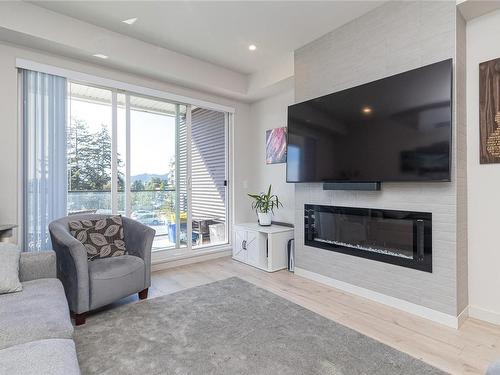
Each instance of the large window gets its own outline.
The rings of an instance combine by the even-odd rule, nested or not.
[[[68,181],[67,210],[69,215],[84,213],[118,213],[132,218],[155,229],[156,233],[153,250],[166,249],[198,248],[228,243],[227,226],[227,113],[220,112],[111,89],[70,82],[68,86],[68,108],[67,157]]]
[[[112,154],[112,92],[108,90],[86,86],[79,84],[69,83],[69,117],[67,133],[68,190],[67,209],[69,214],[88,213],[111,213]],[[123,184],[123,176],[120,176],[120,183]]]

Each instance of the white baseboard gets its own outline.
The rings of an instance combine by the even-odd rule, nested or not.
[[[202,262],[223,257],[232,256],[232,250],[222,250],[220,251],[216,251],[206,254],[193,254],[189,256],[179,257],[174,258],[170,259],[164,259],[152,263],[152,272],[158,271],[180,266]]]
[[[320,274],[296,267],[295,274],[302,277],[307,278],[349,293],[354,294],[385,305],[410,313],[453,328],[458,329],[461,320],[465,319],[467,314],[466,309],[457,317],[422,306],[400,299],[382,294],[377,292],[340,281]]]
[[[469,305],[468,309],[469,317],[485,321],[496,325],[500,325],[500,313],[485,309],[476,306],[470,305]]]

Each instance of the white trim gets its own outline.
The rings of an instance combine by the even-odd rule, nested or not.
[[[469,319],[469,306],[467,306],[458,316],[457,318],[458,322],[458,327],[460,327],[464,322],[468,317]]]
[[[186,155],[186,170],[186,175],[187,181],[183,182],[186,184],[187,202],[187,235],[188,251],[193,251],[192,230],[192,106],[187,104],[186,111]]]
[[[23,104],[23,77],[21,72],[18,72],[18,125],[17,129],[18,151],[18,193],[19,191],[18,197],[17,228],[16,235],[17,243],[23,252],[25,248],[24,245],[24,171],[24,136],[23,131],[24,127]]]
[[[230,133],[229,129],[230,125],[230,120],[231,114],[228,113],[224,113],[225,131],[225,170],[226,192],[226,223],[225,234],[227,242],[231,245],[230,236],[230,228],[232,228],[231,216],[230,211],[231,198],[229,182],[230,178],[230,167],[229,163],[230,159],[230,139],[229,141]]]
[[[159,262],[169,261],[173,259],[195,256],[202,254],[206,254],[231,249],[231,246],[228,244],[219,244],[211,246],[210,245],[203,248],[195,248],[191,251],[187,251],[187,246],[180,248],[176,248],[174,247],[158,249],[152,252],[152,263]]]
[[[190,104],[195,106],[218,111],[234,113],[235,109],[232,107],[226,106],[211,102],[192,98],[136,85],[110,79],[89,74],[66,69],[37,62],[20,58],[16,58],[16,67],[19,68],[27,69],[64,77],[68,79],[103,86],[120,90],[130,91],[130,92],[163,99],[176,102],[183,104]]]
[[[395,308],[433,321],[447,326],[453,328],[458,329],[459,325],[459,317],[457,317],[422,306],[397,298],[389,296],[344,282],[297,267],[295,269],[295,274],[302,277],[313,280],[318,282],[352,294],[360,296]]]
[[[118,131],[117,116],[117,91],[112,89],[112,101],[111,105],[112,109],[112,115],[111,138],[111,213],[116,214],[118,210],[118,156],[117,145],[118,141],[117,136]]]
[[[152,266],[152,272],[184,265],[196,263],[218,258],[231,256],[232,252],[231,248],[227,247],[212,250],[208,250],[192,252],[173,256],[169,256],[159,259],[155,259],[155,253],[153,253]]]
[[[175,217],[176,243],[175,248],[181,248],[180,244],[181,230],[180,207],[180,184],[181,186],[180,177],[180,105],[176,103],[175,108],[175,168]],[[187,246],[189,249],[189,238]]]
[[[477,306],[470,305],[468,308],[468,313],[469,317],[477,319],[491,323],[496,325],[500,325],[500,313],[498,312],[493,311],[481,308]]]
[[[234,113],[228,113],[226,117],[228,125],[227,129],[228,135],[227,140],[228,144],[227,149],[228,154],[227,161],[227,168],[228,172],[227,179],[227,191],[226,189],[227,197],[227,201],[230,206],[228,207],[227,212],[228,216],[226,221],[227,223],[227,240],[229,245],[232,246],[233,242],[232,229],[235,216],[235,206],[236,208],[235,199],[234,188],[233,184],[234,178],[234,133]]]
[[[130,176],[131,170],[131,157],[130,153],[131,147],[131,138],[130,140],[131,131],[130,124],[131,126],[130,115],[130,94],[125,92],[125,109],[126,113],[125,134],[126,147],[125,154],[125,184],[124,188],[125,196],[125,216],[130,217],[131,213],[131,180]]]

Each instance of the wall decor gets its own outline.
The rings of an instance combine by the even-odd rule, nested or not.
[[[500,163],[500,58],[484,62],[479,65],[479,99],[480,143],[480,164],[495,163]]]
[[[286,150],[287,144],[286,140],[287,132],[287,127],[281,127],[266,131],[266,164],[286,163]]]

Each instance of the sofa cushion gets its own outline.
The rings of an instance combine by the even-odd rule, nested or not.
[[[486,375],[500,375],[500,360],[495,362],[494,362],[491,364],[489,366],[486,372]]]
[[[145,280],[145,263],[141,258],[130,255],[124,255],[124,256],[99,259],[89,263],[90,293],[90,308],[95,309],[137,292],[144,288]]]
[[[19,280],[22,282],[44,278],[57,278],[57,261],[55,252],[51,249],[46,251],[28,252],[22,252],[20,257],[19,266]]]
[[[58,279],[39,279],[23,282],[23,291],[18,293],[0,295],[0,349],[19,344],[41,339],[58,338],[71,338],[73,333],[73,327],[70,319],[68,307],[63,287]]]
[[[38,375],[42,374],[51,375],[67,375],[80,374],[74,342],[69,339],[49,339],[45,340],[40,340],[13,346],[0,351],[0,374]]]
[[[0,294],[18,292],[22,290],[22,286],[19,277],[19,266],[20,252],[15,245],[8,243],[0,243]]]
[[[97,259],[124,255],[127,253],[125,245],[122,220],[121,216],[117,215],[95,220],[87,219],[70,221],[68,225],[71,234],[84,245],[87,251],[87,257],[89,261]]]

